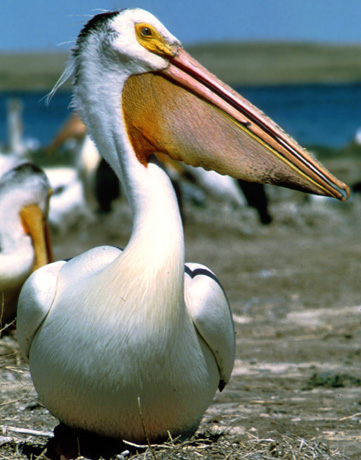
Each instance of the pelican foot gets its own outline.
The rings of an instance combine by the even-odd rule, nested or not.
[[[51,460],[74,460],[81,456],[84,458],[94,460],[99,458],[108,459],[129,449],[122,441],[103,437],[99,435],[85,431],[71,428],[61,422],[54,430],[54,437],[49,440],[46,446],[47,448],[46,456]]]

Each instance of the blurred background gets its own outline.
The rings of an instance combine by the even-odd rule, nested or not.
[[[68,213],[76,223],[80,210],[86,207],[84,203],[96,199],[95,209],[110,212],[112,202],[120,193],[117,179],[113,177],[113,185],[106,198],[99,196],[110,183],[107,171],[85,134],[85,128],[78,124],[67,125],[72,113],[70,82],[61,87],[47,106],[46,97],[63,71],[70,52],[83,25],[94,15],[102,11],[133,7],[143,8],[153,12],[199,61],[271,117],[300,143],[311,151],[344,181],[360,189],[361,170],[361,30],[359,23],[361,4],[358,0],[328,0],[326,9],[324,0],[264,0],[242,1],[205,0],[176,2],[157,0],[122,1],[118,0],[65,0],[54,2],[43,0],[2,0],[2,27],[0,45],[0,154],[0,171],[9,167],[9,154],[32,161],[43,167],[59,167],[63,169],[46,169],[54,191],[51,206],[50,221],[57,229]],[[228,185],[216,185],[208,178],[195,178],[199,182],[206,181],[201,192],[181,182],[181,192],[186,201],[204,205],[208,194],[223,194],[226,202],[229,197]],[[239,191],[231,184],[231,194],[237,205],[241,203],[245,193],[247,203],[254,207],[245,190]],[[261,223],[271,223],[271,216],[259,209]],[[281,192],[272,190],[267,192],[270,197]],[[216,177],[216,182],[227,181]]]
[[[43,0],[2,0],[2,26],[0,45],[0,142],[5,148],[9,141],[7,129],[7,104],[10,98],[17,98],[22,102],[23,131],[24,141],[32,148],[39,148],[50,142],[61,124],[69,114],[69,85],[62,89],[47,108],[43,98],[52,87],[63,70],[67,56],[82,25],[97,12],[137,6],[153,12],[185,46],[191,53],[219,77],[231,85],[262,109],[304,145],[340,149],[355,141],[361,120],[361,29],[359,25],[361,14],[361,3],[356,0],[330,0],[326,3],[322,0],[277,0],[229,1],[215,0],[211,2],[205,0],[174,2],[159,0],[118,1],[114,0],[65,0],[54,2]]]

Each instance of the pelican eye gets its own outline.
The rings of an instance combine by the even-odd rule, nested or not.
[[[173,56],[174,54],[171,46],[160,32],[158,32],[156,28],[150,24],[146,23],[136,23],[135,28],[136,38],[139,44],[151,52],[157,54],[161,56]]]
[[[143,27],[141,30],[141,32],[142,36],[147,38],[152,37],[153,34],[152,33],[151,29],[148,27]]]

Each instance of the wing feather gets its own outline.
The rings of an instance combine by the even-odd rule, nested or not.
[[[67,262],[63,261],[59,261],[54,263],[41,267],[32,274],[25,283],[20,294],[17,311],[17,333],[20,349],[24,357],[28,359],[33,338],[49,312],[56,294],[58,274],[61,268]]]
[[[58,289],[59,273],[61,270],[61,275],[78,282],[106,266],[121,254],[122,250],[118,248],[110,246],[100,246],[92,249],[68,261],[59,261],[42,267],[34,272],[28,279],[24,285],[20,294],[18,305],[17,318],[17,333],[19,345],[23,356],[28,359],[32,342],[35,335],[41,325],[45,320],[51,308]]]
[[[213,272],[203,265],[191,263],[187,263],[185,271],[185,297],[187,306],[199,335],[202,337],[214,355],[220,374],[220,378],[219,389],[222,390],[225,385],[229,381],[234,364],[235,352],[235,337],[232,316],[229,303],[224,291],[218,279]]]

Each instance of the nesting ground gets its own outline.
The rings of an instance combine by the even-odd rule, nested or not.
[[[348,203],[332,203],[319,200],[305,200],[304,194],[273,188],[269,190],[274,221],[270,226],[261,227],[252,209],[234,207],[210,201],[206,208],[199,208],[187,202],[185,207],[186,260],[204,263],[215,271],[223,284],[231,302],[237,337],[237,354],[232,379],[224,391],[216,395],[214,402],[206,413],[196,440],[184,446],[168,446],[144,453],[138,458],[174,458],[197,458],[228,458],[253,459],[282,458],[361,459],[361,288],[360,277],[361,255],[361,198],[355,197]],[[0,416],[0,457],[6,459],[42,458],[47,432],[51,432],[57,423],[37,401],[26,366],[19,356],[15,337],[13,333],[0,339],[0,383],[1,387]],[[110,244],[124,247],[130,232],[131,217],[125,201],[120,199],[113,214],[79,224],[64,234],[55,234],[53,238],[55,258],[71,257],[95,245]],[[355,166],[342,164],[337,168],[341,178],[354,180]],[[34,436],[27,430],[35,430]]]

